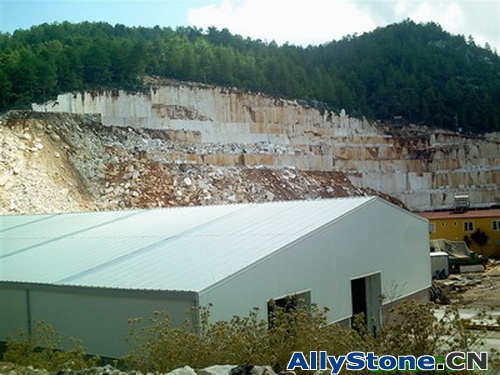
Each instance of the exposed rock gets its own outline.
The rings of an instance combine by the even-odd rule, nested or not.
[[[47,375],[51,374],[48,371],[40,369],[36,369],[31,366],[21,366],[10,363],[0,362],[0,374],[11,375]]]
[[[193,369],[189,366],[185,366],[181,368],[178,368],[168,373],[167,375],[197,375],[197,374],[194,369]]]
[[[21,116],[10,115],[2,129],[4,147],[1,154],[0,165],[7,165],[9,169],[0,171],[0,181],[6,189],[0,190],[1,213],[37,213],[102,209],[161,207],[177,205],[196,205],[298,199],[315,199],[327,197],[374,194],[372,190],[355,188],[342,172],[318,172],[262,166],[231,165],[212,165],[200,159],[191,159],[199,154],[212,155],[221,152],[262,152],[266,150],[276,151],[276,145],[261,143],[253,145],[227,144],[185,144],[153,137],[157,132],[151,133],[147,130],[103,127],[80,116],[71,115],[41,114],[23,112]],[[48,146],[35,156],[21,152],[17,134],[30,133]],[[60,141],[56,143],[49,142],[50,134],[41,130],[50,128],[60,136]],[[10,179],[17,172],[15,181]]]
[[[238,366],[235,365],[216,365],[208,367],[196,371],[197,375],[230,375],[232,370]]]
[[[100,118],[105,126],[118,126],[128,130],[124,134],[113,130],[108,145],[149,154],[150,159],[162,164],[178,163],[184,173],[193,165],[216,165],[224,167],[256,168],[263,166],[274,169],[280,169],[292,166],[301,171],[343,172],[354,185],[384,192],[402,200],[410,209],[421,210],[449,207],[453,202],[453,196],[466,190],[473,204],[482,205],[497,203],[500,199],[500,145],[497,134],[489,134],[487,138],[474,138],[451,132],[418,127],[392,128],[349,117],[343,110],[338,114],[329,111],[318,103],[314,106],[239,90],[196,84],[152,81],[150,93],[130,95],[124,92],[104,91],[98,94],[83,93],[59,95],[56,101],[34,106],[37,110],[85,113],[97,124]],[[93,147],[80,138],[75,147]],[[77,127],[77,132],[84,133],[83,127]],[[113,157],[114,164],[120,162]]]
[[[188,365],[176,369],[164,375],[276,375],[270,366],[237,365],[215,365],[203,369],[195,370]],[[70,369],[60,371],[56,374],[63,375],[142,375],[142,373],[134,370],[128,371],[122,371],[110,365],[78,370]],[[6,362],[0,362],[0,374],[13,375],[48,375],[52,373],[43,369],[38,369],[31,366],[22,366]],[[157,375],[163,375],[159,373],[154,373]]]
[[[60,141],[60,136],[58,134],[54,133],[50,133],[50,136],[52,140],[56,142]]]
[[[106,90],[97,95],[61,95],[56,106],[39,105],[37,109],[81,111],[84,115],[11,111],[0,117],[0,213],[29,213],[212,204],[319,198],[378,194],[398,202],[402,201],[412,209],[442,208],[452,204],[455,193],[467,191],[473,205],[500,202],[500,143],[493,139],[473,138],[454,133],[413,127],[394,129],[351,118],[343,111],[339,114],[289,101],[236,90],[226,90],[210,86],[186,84],[151,88],[151,95],[116,93],[110,98]],[[60,194],[61,189],[67,189],[67,194]],[[138,111],[128,114],[131,107]],[[86,100],[77,105],[78,98]]]

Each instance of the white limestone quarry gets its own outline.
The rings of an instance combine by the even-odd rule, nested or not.
[[[56,100],[41,104],[33,104],[33,110],[41,112],[61,112],[100,115],[103,125],[138,128],[165,129],[183,131],[185,139],[200,140],[200,145],[219,144],[234,144],[235,152],[209,155],[203,157],[185,156],[188,161],[218,165],[244,165],[252,167],[263,165],[277,168],[294,167],[298,169],[324,171],[338,170],[346,173],[355,185],[373,188],[401,199],[412,210],[424,210],[451,207],[455,193],[469,193],[472,205],[485,206],[500,203],[500,142],[495,138],[473,138],[445,131],[413,129],[393,129],[350,117],[342,110],[339,114],[329,111],[323,111],[292,101],[234,89],[176,82],[168,85],[150,87],[149,92],[132,94],[119,90],[96,91],[60,94]],[[248,153],[244,145],[259,144],[283,145],[284,153]],[[185,136],[191,133],[197,136]]]

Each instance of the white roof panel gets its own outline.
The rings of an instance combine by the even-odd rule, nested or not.
[[[306,201],[296,201],[256,204],[245,204],[146,210],[65,214],[24,217],[2,217],[0,222],[0,281],[25,282],[135,289],[202,291],[249,266],[262,260],[311,232],[339,218],[375,198],[362,197]]]

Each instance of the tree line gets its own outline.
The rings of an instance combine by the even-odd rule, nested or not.
[[[352,35],[322,45],[302,47],[289,44],[281,45],[231,34],[227,29],[183,27],[175,28],[149,28],[86,22],[74,24],[68,22],[38,25],[26,30],[17,30],[12,33],[0,33],[0,111],[28,106],[32,103],[51,99],[60,93],[89,89],[120,88],[133,91],[141,89],[143,76],[148,75],[235,87],[284,97],[319,102],[336,112],[343,108],[350,114],[375,120],[405,122],[454,129],[459,127],[468,131],[480,132],[500,130],[500,56],[487,45],[484,49],[476,45],[473,39],[449,34],[435,23],[417,24],[410,19],[360,35]]]

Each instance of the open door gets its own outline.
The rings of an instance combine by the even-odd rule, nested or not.
[[[276,298],[267,301],[267,305],[268,321],[270,327],[274,326],[273,325],[273,318],[277,308],[286,313],[291,313],[298,307],[305,308],[309,310],[311,306],[311,295],[310,291],[306,291],[300,293],[288,295],[284,297]]]
[[[351,280],[351,290],[352,312],[353,317],[363,312],[364,318],[364,322],[370,331],[375,335],[378,327],[380,326],[380,319],[381,303],[380,299],[381,291],[381,280],[380,273]]]

